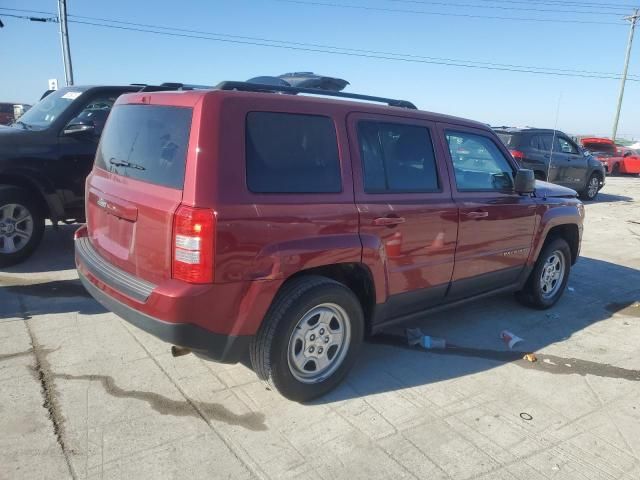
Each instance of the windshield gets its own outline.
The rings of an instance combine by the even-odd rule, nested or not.
[[[20,117],[18,126],[34,130],[43,130],[49,127],[73,102],[77,98],[84,92],[80,89],[71,87],[58,90],[50,94],[40,101]]]

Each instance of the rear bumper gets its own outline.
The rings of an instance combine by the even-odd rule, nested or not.
[[[248,349],[249,343],[258,330],[279,284],[275,282],[239,282],[222,284],[194,285],[171,279],[164,280],[156,285],[139,278],[112,265],[96,251],[87,237],[87,231],[84,225],[75,234],[75,261],[78,274],[87,291],[106,308],[130,323],[167,342],[189,348],[198,353],[224,363],[234,363],[242,360]]]
[[[213,333],[198,326],[186,323],[176,323],[166,322],[143,313],[111,297],[95,286],[84,274],[79,271],[79,277],[86,290],[101,304],[106,308],[137,327],[171,344],[186,347],[198,353],[224,363],[236,363],[242,360],[248,349],[252,336],[246,335],[237,336]]]

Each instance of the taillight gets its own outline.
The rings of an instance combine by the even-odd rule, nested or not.
[[[510,152],[514,159],[520,161],[524,160],[525,156],[526,155],[522,152],[517,150],[510,150]]]
[[[212,283],[215,241],[215,213],[212,209],[195,208],[181,205],[174,214],[173,239],[173,267],[172,278],[181,280],[191,283]]]

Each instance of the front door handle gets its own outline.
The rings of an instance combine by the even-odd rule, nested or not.
[[[469,212],[465,215],[470,219],[478,219],[487,218],[490,214],[486,211],[471,211],[473,212]]]
[[[389,227],[401,224],[405,222],[405,217],[381,217],[373,220],[373,225],[376,226],[389,226]]]

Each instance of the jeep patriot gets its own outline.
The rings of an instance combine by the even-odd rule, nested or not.
[[[564,292],[571,268],[579,256],[584,210],[572,189],[535,180],[532,170],[520,169],[496,134],[485,124],[418,110],[409,102],[344,93],[225,81],[209,91],[133,93],[119,97],[108,120],[86,186],[86,223],[75,235],[76,266],[83,285],[100,303],[132,324],[176,346],[174,353],[192,352],[222,362],[237,362],[248,354],[257,375],[289,399],[303,402],[328,392],[343,379],[354,362],[364,338],[390,326],[422,318],[430,311],[499,293],[514,292],[522,303],[541,310],[553,306]]]

